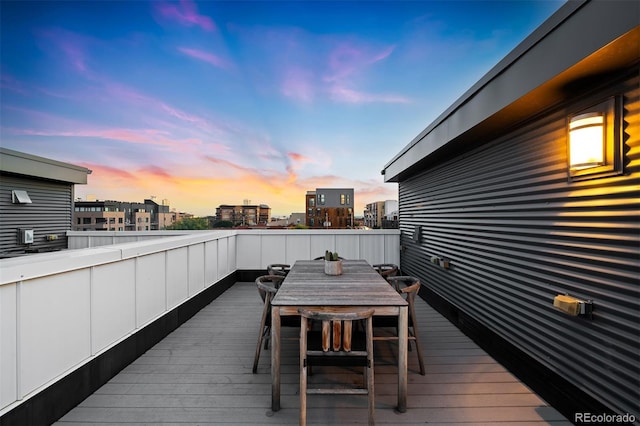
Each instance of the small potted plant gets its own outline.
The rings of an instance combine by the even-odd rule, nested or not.
[[[337,252],[332,252],[327,250],[324,257],[325,263],[324,270],[326,275],[342,275],[342,261],[339,256]]]

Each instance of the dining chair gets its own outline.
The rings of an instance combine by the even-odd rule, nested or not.
[[[410,276],[393,276],[387,277],[387,281],[407,300],[408,306],[408,340],[415,343],[421,376],[426,374],[423,359],[421,345],[419,339],[417,320],[415,312],[415,299],[420,289],[421,285],[418,278]],[[398,340],[397,317],[390,317],[376,316],[373,320],[374,329],[383,328],[395,328],[396,334],[392,336],[384,335],[374,335],[374,340]]]
[[[398,265],[388,263],[390,264],[375,264],[371,266],[380,274],[380,275],[386,279],[389,277],[398,275],[399,273],[399,269]]]
[[[280,275],[285,276],[287,275],[289,271],[291,266],[288,264],[274,263],[276,264],[269,264],[267,267],[267,274],[270,275]]]
[[[255,282],[263,302],[263,308],[260,326],[254,359],[253,368],[252,372],[256,374],[262,346],[264,341],[264,350],[268,349],[268,345],[271,337],[271,302],[285,277],[281,275],[265,275],[257,278]],[[281,320],[281,326],[295,327],[299,327],[299,321],[297,317],[284,316]]]
[[[374,382],[373,325],[372,321],[374,310],[370,309],[347,307],[318,307],[316,308],[301,308],[297,311],[300,315],[300,408],[299,425],[306,426],[307,395],[316,394],[368,395],[368,418],[370,426],[375,424],[374,415],[375,403]],[[317,387],[309,388],[308,383],[308,370],[313,365],[343,365],[346,360],[355,361],[355,365],[363,366],[363,387],[336,388],[332,387]],[[353,321],[365,321],[364,341],[358,338],[363,333],[353,333]],[[314,322],[321,323],[321,339],[316,339],[308,336],[313,332],[308,331]]]

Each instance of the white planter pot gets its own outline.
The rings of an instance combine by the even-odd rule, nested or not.
[[[342,262],[341,260],[335,261],[329,261],[325,260],[324,272],[328,275],[341,275],[343,271],[342,266]]]

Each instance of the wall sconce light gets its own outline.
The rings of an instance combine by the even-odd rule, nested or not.
[[[569,116],[567,126],[567,146],[569,179],[573,181],[621,174],[623,170],[622,151],[622,124],[621,101],[619,97],[612,97],[605,101]]]
[[[570,119],[569,126],[569,161],[571,169],[582,169],[599,166],[604,164],[605,137],[604,130],[604,114],[600,112],[594,112],[577,115]]]

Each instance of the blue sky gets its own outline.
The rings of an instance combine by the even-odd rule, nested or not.
[[[397,184],[385,184],[379,170],[400,150],[565,2],[557,0],[445,1],[203,1],[0,1],[0,143],[4,147],[86,167],[93,171],[86,185],[76,185],[76,197],[140,202],[151,196],[168,200],[172,209],[210,216],[219,204],[241,204],[245,199],[270,205],[275,216],[304,211],[305,191],[321,187],[346,187],[355,189],[356,215],[370,202],[397,198]]]

